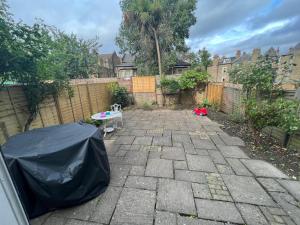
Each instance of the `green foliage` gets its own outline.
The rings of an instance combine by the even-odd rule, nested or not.
[[[201,66],[205,69],[206,73],[207,71],[208,66],[210,66],[212,62],[211,57],[210,59],[211,55],[204,47],[201,51],[200,49],[198,53],[199,55],[200,62]]]
[[[194,0],[183,1],[179,0],[121,0],[120,3],[123,14],[123,19],[116,42],[121,50],[121,53],[129,53],[136,56],[136,63],[140,74],[156,74],[158,71],[158,56],[160,54],[164,72],[168,70],[170,66],[176,62],[176,53],[188,51],[184,40],[189,37],[189,28],[196,22],[196,18],[193,13],[196,7],[196,1]],[[159,53],[156,44],[156,37],[160,51]]]
[[[96,72],[95,66],[97,61],[95,49],[99,46],[95,40],[87,41],[79,39],[74,35],[67,35],[53,27],[45,25],[42,21],[38,21],[31,26],[21,23],[16,23],[8,12],[8,8],[5,1],[1,0],[0,5],[0,87],[7,81],[14,82],[22,85],[28,104],[29,117],[26,122],[24,130],[28,129],[31,123],[35,118],[38,112],[40,103],[48,96],[57,96],[63,90],[68,90],[70,95],[72,93],[69,83],[69,78],[85,78],[90,74]]]
[[[112,94],[112,102],[115,103],[119,104],[123,107],[125,107],[129,105],[129,97],[127,89],[125,87],[121,87],[117,84],[119,83],[112,83],[110,87]]]
[[[163,89],[163,93],[164,92],[168,94],[173,94],[177,93],[180,89],[180,87],[179,82],[175,79],[167,78],[163,78],[160,83]]]
[[[265,57],[261,57],[256,63],[248,64],[244,64],[234,67],[230,72],[229,70],[229,75],[231,82],[236,83],[242,84],[245,92],[246,92],[247,98],[254,97],[262,97],[271,96],[273,91],[277,88],[274,86],[274,82],[276,75],[276,69],[273,65],[273,60],[269,58]]]
[[[201,72],[194,70],[187,70],[189,71],[185,71],[179,79],[179,82],[181,89],[193,89],[197,87],[202,83],[204,83],[208,81],[208,74],[205,72]]]
[[[152,106],[147,102],[144,102],[142,106],[142,109],[145,110],[152,110]]]
[[[203,107],[207,108],[212,106],[212,105],[209,101],[208,99],[204,99],[202,103],[198,104],[198,108],[202,108]]]
[[[97,127],[101,126],[103,123],[103,121],[101,120],[93,120],[89,118],[84,120],[85,123],[93,125]]]
[[[253,99],[247,101],[246,115],[249,120],[256,129],[261,129],[267,126],[274,126],[279,127],[283,129],[287,132],[291,134],[300,129],[300,121],[299,116],[297,111],[299,107],[299,102],[280,98],[273,102],[269,102],[265,100],[258,102]]]

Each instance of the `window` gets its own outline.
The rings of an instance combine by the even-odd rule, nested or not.
[[[227,67],[223,67],[222,69],[222,73],[225,74],[227,73]]]

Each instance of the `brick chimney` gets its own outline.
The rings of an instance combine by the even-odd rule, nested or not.
[[[237,59],[241,57],[241,51],[239,50],[236,51],[236,57],[235,55],[236,59]]]
[[[213,60],[213,65],[216,66],[220,63],[219,62],[220,59],[218,55],[214,55]]]
[[[253,62],[257,61],[257,60],[261,54],[261,52],[260,48],[255,48],[254,50],[253,48],[252,56],[252,60]]]

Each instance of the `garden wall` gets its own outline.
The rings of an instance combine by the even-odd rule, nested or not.
[[[111,103],[111,97],[108,87],[111,82],[116,81],[116,79],[101,79],[75,80],[71,82],[74,92],[73,98],[71,97],[65,92],[61,94],[58,98],[49,97],[39,106],[40,108],[39,113],[36,118],[31,124],[30,129],[36,128],[47,127],[53,125],[68,123],[78,121],[82,119],[86,119],[96,112],[108,110]],[[9,86],[0,90],[0,144],[3,144],[8,137],[16,134],[22,131],[26,122],[28,116],[27,103],[21,86]]]

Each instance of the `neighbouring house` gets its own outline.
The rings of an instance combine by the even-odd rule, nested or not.
[[[129,78],[136,75],[137,73],[137,68],[134,63],[135,59],[132,55],[128,54],[124,54],[124,55],[122,58],[121,63],[115,66],[116,72],[118,78]]]
[[[117,73],[116,70],[116,65],[120,64],[121,63],[121,59],[120,58],[115,52],[107,54],[100,54],[99,56],[99,60],[98,62],[100,66],[99,77],[116,77]]]
[[[264,54],[275,59],[277,59],[273,61],[278,61],[278,64],[273,66],[278,67],[278,74],[276,78],[275,82],[282,83],[282,87],[285,89],[295,89],[299,86],[300,78],[300,43],[295,46],[295,47],[290,49],[288,53],[284,54],[280,54],[278,49],[271,48]],[[217,55],[214,56],[212,65],[208,67],[208,72],[211,76],[210,80],[214,82],[229,82],[229,73],[230,69],[236,65],[248,63],[256,62],[261,55],[261,50],[258,48],[254,48],[251,55],[244,52],[242,55],[239,49],[234,57],[223,57],[221,58]],[[285,68],[288,66],[290,68]]]
[[[190,69],[191,65],[191,64],[182,60],[178,60],[176,64],[171,66],[170,67],[167,73],[168,74],[181,74],[186,71]]]

